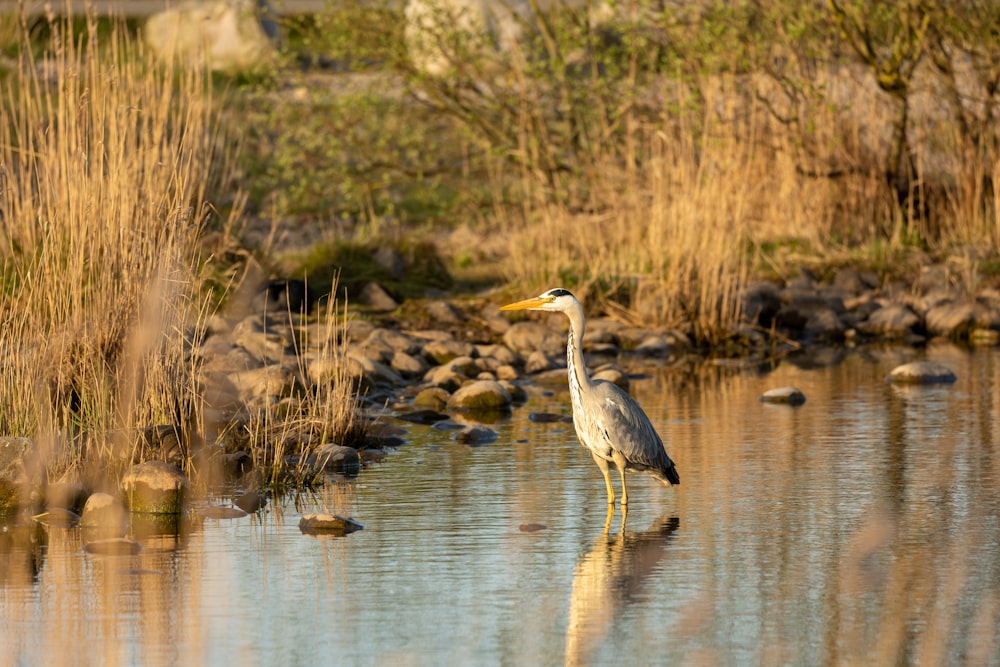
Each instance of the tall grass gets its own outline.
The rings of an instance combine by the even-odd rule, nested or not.
[[[721,128],[711,116],[686,118],[669,133],[651,126],[636,134],[642,168],[627,167],[610,157],[600,167],[603,177],[590,192],[593,199],[601,203],[598,212],[577,212],[566,206],[529,199],[521,215],[507,216],[512,261],[508,264],[509,278],[540,286],[562,284],[578,289],[585,296],[613,295],[627,311],[618,314],[649,324],[661,324],[689,328],[698,339],[716,339],[740,316],[739,289],[746,282],[753,259],[748,251],[752,222],[768,197],[750,174],[763,158],[746,154],[755,147],[740,144],[730,130]],[[685,121],[698,125],[694,128],[684,126]]]
[[[343,312],[338,312],[338,302],[328,298],[320,309],[320,317],[299,323],[296,334],[295,369],[307,386],[307,390],[283,400],[276,408],[264,407],[250,410],[247,432],[249,452],[260,483],[277,488],[312,484],[324,462],[316,459],[322,446],[332,442],[361,448],[365,435],[365,423],[358,418],[355,401],[356,392],[350,364],[346,362],[348,339],[344,328],[348,319],[345,305]],[[330,292],[338,291],[335,278]]]
[[[196,256],[208,191],[224,169],[210,88],[200,70],[154,66],[120,24],[99,35],[97,17],[89,16],[83,34],[73,34],[68,21],[49,19],[50,38],[40,46],[31,43],[27,25],[23,29],[16,75],[7,80],[0,109],[0,262],[0,318],[0,347],[4,352],[4,371],[0,380],[0,434],[34,437],[45,449],[50,466],[57,471],[89,457],[102,468],[132,459],[136,428],[171,423],[188,433],[199,430],[199,391],[190,350],[207,309],[199,298],[201,286]]]
[[[845,27],[839,3],[789,3],[779,0],[768,3],[701,3],[677,8],[639,1],[602,24],[577,3],[531,4],[518,20],[524,35],[512,55],[491,47],[467,53],[440,48],[434,54],[453,66],[420,72],[421,52],[403,69],[430,100],[473,133],[498,162],[493,168],[498,215],[512,245],[507,278],[541,287],[561,282],[622,302],[632,319],[685,325],[709,342],[724,337],[739,317],[738,291],[752,275],[788,275],[804,264],[869,263],[888,274],[898,269],[898,258],[914,252],[942,256],[969,244],[997,253],[996,143],[995,18],[973,4],[947,8],[917,0],[912,16],[892,3],[851,6],[854,22]],[[428,36],[444,46],[458,22],[440,22]],[[927,30],[913,31],[915,16]]]

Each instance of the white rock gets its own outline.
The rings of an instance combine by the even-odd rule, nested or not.
[[[162,59],[178,58],[191,64],[207,64],[211,69],[236,71],[253,68],[269,61],[275,54],[275,46],[267,36],[256,11],[256,3],[251,0],[221,0],[214,2],[186,2],[153,15],[148,19],[144,28],[144,37],[150,49]]]

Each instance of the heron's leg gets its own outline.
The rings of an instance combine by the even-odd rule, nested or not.
[[[593,458],[602,472],[606,486],[608,497],[608,501],[609,505],[614,505],[615,497],[609,474],[609,466],[607,461],[597,455],[592,453]]]
[[[622,487],[622,499],[621,503],[623,507],[628,503],[627,487],[626,484],[625,475],[626,461],[624,455],[617,451],[612,451],[612,458],[620,474]]]

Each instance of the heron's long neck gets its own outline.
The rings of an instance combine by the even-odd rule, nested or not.
[[[580,395],[582,387],[589,386],[591,382],[584,362],[582,348],[582,340],[584,333],[585,321],[581,307],[566,312],[570,322],[567,349],[567,362],[571,395],[575,397]]]

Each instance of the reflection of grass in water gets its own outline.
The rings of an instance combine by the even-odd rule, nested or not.
[[[677,495],[679,517],[703,515],[707,507],[717,508],[705,546],[710,557],[691,585],[699,591],[680,607],[671,635],[686,647],[701,647],[704,663],[723,662],[748,640],[730,635],[731,618],[754,614],[751,650],[761,651],[761,664],[952,664],[969,653],[994,656],[997,649],[996,535],[995,444],[979,436],[992,430],[989,402],[998,361],[994,351],[978,351],[955,370],[977,369],[967,388],[947,393],[886,391],[880,382],[896,353],[887,349],[884,364],[858,363],[871,349],[819,373],[803,374],[786,362],[768,383],[755,374],[708,375],[697,380],[668,370],[634,387],[644,404],[665,406],[669,421],[657,422],[685,479],[698,479],[698,488],[682,487]],[[811,407],[758,410],[759,388],[793,378],[805,388]]]

